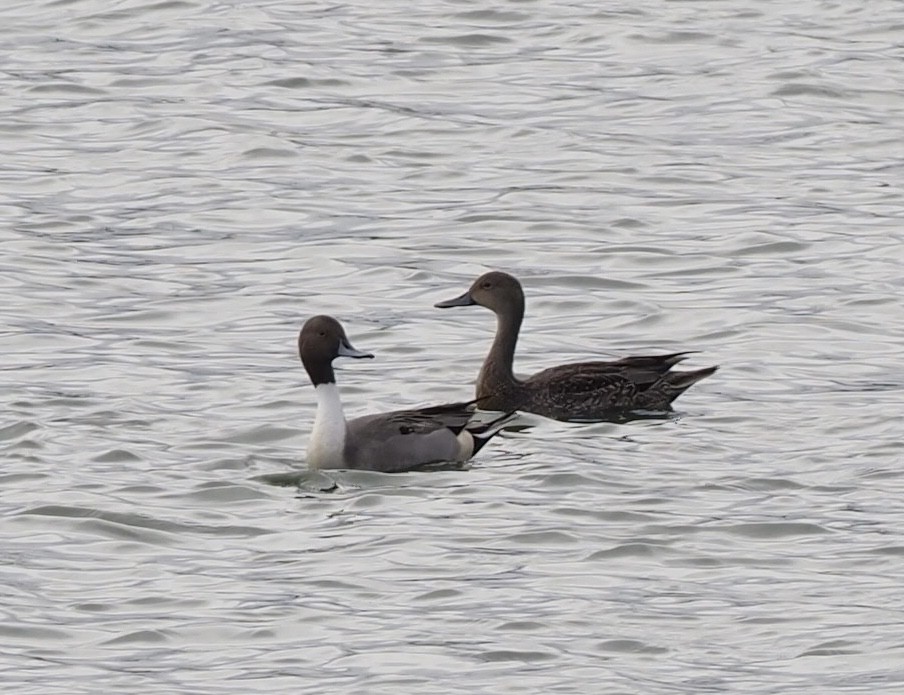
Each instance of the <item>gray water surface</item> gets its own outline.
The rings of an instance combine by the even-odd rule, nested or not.
[[[7,693],[376,694],[427,693],[898,693],[904,686],[904,452],[901,439],[904,234],[904,4],[897,2],[638,2],[378,3],[9,1],[0,5],[0,347],[4,356],[0,386],[0,682]],[[338,375],[349,414],[468,398],[495,326],[485,309],[433,310],[490,267],[508,270],[524,281],[529,308],[516,360],[522,374],[571,359],[694,349],[691,368],[720,363],[722,370],[683,395],[672,418],[586,425],[527,418],[528,429],[503,433],[464,470],[403,474],[307,473],[303,457],[315,399],[294,350],[297,331],[310,314],[334,313],[374,362],[342,364]]]

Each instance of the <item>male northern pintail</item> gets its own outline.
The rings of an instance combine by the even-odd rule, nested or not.
[[[716,366],[685,372],[670,372],[671,367],[686,358],[687,352],[662,355],[627,357],[619,360],[575,363],[551,367],[522,380],[513,374],[513,358],[525,307],[524,293],[519,281],[507,273],[496,271],[484,274],[473,282],[469,290],[457,298],[436,303],[435,307],[444,308],[479,304],[493,311],[497,318],[497,331],[492,345],[478,376],[476,391],[481,407],[493,410],[521,410],[560,420],[600,419],[635,410],[668,410],[672,401],[693,384],[715,372]]]
[[[466,461],[479,451],[503,426],[510,413],[483,424],[471,423],[476,401],[454,403],[417,409],[396,411],[369,415],[346,421],[332,365],[335,357],[372,358],[372,354],[357,350],[351,345],[341,324],[330,316],[321,315],[310,318],[301,329],[298,340],[300,358],[314,386],[317,399],[317,410],[308,448],[308,466],[314,469],[341,468],[395,472],[413,469],[430,463]]]

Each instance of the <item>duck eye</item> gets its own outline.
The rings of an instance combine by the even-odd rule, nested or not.
[[[482,283],[481,288],[484,289],[489,289],[492,287],[492,283],[488,281],[486,281]]]
[[[326,336],[326,332],[322,330],[319,332],[319,336],[324,337]]]

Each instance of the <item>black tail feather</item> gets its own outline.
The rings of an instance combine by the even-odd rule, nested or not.
[[[477,454],[483,446],[493,438],[497,434],[504,430],[506,425],[518,412],[513,410],[506,413],[485,423],[467,428],[468,432],[472,435],[474,444],[472,456]]]

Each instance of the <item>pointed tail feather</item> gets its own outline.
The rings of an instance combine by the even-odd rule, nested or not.
[[[669,402],[677,397],[692,385],[705,378],[712,375],[719,369],[718,365],[698,370],[682,372],[670,372],[665,378],[667,385],[667,391],[670,397]]]
[[[628,356],[615,361],[612,365],[623,367],[653,370],[661,373],[667,371],[673,366],[685,360],[689,355],[694,354],[699,351],[686,351],[676,353],[657,355]]]
[[[503,430],[507,424],[517,416],[517,411],[509,411],[498,417],[484,423],[466,428],[473,438],[474,446],[472,456],[477,454],[484,445],[497,434]]]

